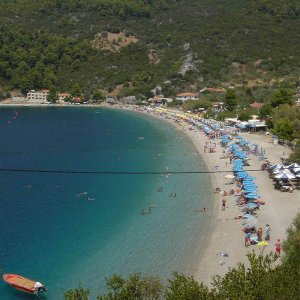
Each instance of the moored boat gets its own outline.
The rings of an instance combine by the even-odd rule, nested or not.
[[[3,278],[5,282],[6,282],[12,287],[20,291],[31,294],[37,294],[41,292],[47,291],[46,287],[42,284],[40,282],[29,279],[16,274],[3,274]]]

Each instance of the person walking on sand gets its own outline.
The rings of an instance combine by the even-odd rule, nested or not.
[[[257,238],[258,242],[261,242],[262,240],[263,231],[262,228],[259,228],[257,231]]]
[[[222,200],[222,211],[225,211],[226,205],[226,200],[224,197]]]
[[[281,244],[280,239],[278,239],[275,245],[275,255],[278,257],[280,257],[281,249]]]
[[[245,247],[248,247],[250,245],[250,241],[251,233],[249,232],[245,232]]]
[[[269,224],[266,224],[266,233],[265,240],[268,241],[270,240],[270,237],[271,229]]]

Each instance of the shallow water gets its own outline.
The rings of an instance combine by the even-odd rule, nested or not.
[[[136,174],[130,175],[0,172],[0,268],[6,273],[15,273],[44,282],[50,290],[44,299],[54,300],[63,299],[63,291],[80,285],[91,289],[92,298],[105,290],[105,278],[115,273],[126,276],[134,272],[146,274],[159,274],[164,281],[174,270],[190,274],[196,271],[195,261],[201,252],[201,239],[205,234],[210,216],[210,210],[204,214],[197,214],[194,210],[203,207],[212,208],[211,182],[206,174],[159,175],[161,171],[193,171],[202,170],[202,163],[193,145],[185,136],[167,123],[149,117],[128,112],[101,109],[57,108],[9,108],[0,110],[0,168],[55,170],[127,172],[158,172],[158,174]],[[4,283],[0,283],[0,299],[9,300],[32,298],[14,290]],[[142,209],[146,210],[153,204],[152,213],[140,215]],[[164,187],[162,192],[156,191],[159,186]],[[176,193],[176,197],[168,197],[171,192]]]

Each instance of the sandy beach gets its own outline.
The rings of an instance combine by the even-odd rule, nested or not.
[[[205,250],[199,254],[199,259],[194,263],[199,266],[196,274],[194,274],[196,280],[209,284],[213,275],[224,275],[229,269],[233,267],[239,262],[247,263],[247,259],[246,254],[253,251],[260,253],[263,249],[256,245],[248,247],[244,246],[243,220],[233,219],[241,214],[240,208],[236,204],[236,195],[226,196],[226,210],[222,211],[221,203],[223,195],[215,193],[213,217],[211,221],[209,229],[205,238]],[[270,224],[271,228],[271,239],[269,244],[264,250],[264,254],[275,250],[275,243],[278,238],[284,240],[286,236],[286,231],[291,224],[295,216],[300,210],[300,191],[296,190],[292,193],[284,193],[274,189],[272,182],[267,171],[261,171],[261,166],[264,161],[260,161],[258,156],[250,154],[250,166],[244,168],[247,170],[260,170],[258,171],[249,171],[256,179],[259,194],[267,204],[260,206],[257,214],[259,222],[257,228],[262,227],[264,237],[266,224]],[[104,107],[116,109],[123,109],[145,114],[165,120],[176,127],[190,138],[205,162],[208,171],[216,172],[210,175],[214,187],[218,187],[223,191],[228,191],[232,188],[236,189],[236,184],[229,184],[231,181],[224,177],[228,174],[232,174],[232,166],[229,159],[221,159],[224,148],[222,148],[218,139],[215,140],[216,144],[216,151],[212,153],[204,152],[205,143],[209,140],[205,133],[195,128],[191,131],[191,126],[180,124],[169,118],[164,117],[154,111],[150,111],[143,110],[137,107],[120,105],[80,105],[83,107]],[[273,144],[271,135],[259,134],[241,133],[242,137],[252,143],[256,143],[265,150],[265,155],[271,164],[275,163],[279,163],[282,156],[286,157],[290,154],[291,150],[284,146]],[[41,106],[45,107],[52,106],[71,106],[67,104],[65,105],[19,105],[22,106]],[[1,106],[18,106],[15,104],[7,104]],[[228,253],[228,256],[219,255],[223,252]],[[228,173],[224,172],[219,172],[217,170],[228,171]]]
[[[250,166],[245,167],[256,179],[259,194],[266,204],[261,206],[257,214],[259,222],[257,228],[262,227],[264,237],[266,224],[271,225],[271,238],[269,244],[264,250],[259,246],[255,245],[248,247],[244,246],[243,220],[233,219],[241,214],[240,208],[236,204],[236,199],[237,195],[226,196],[226,208],[223,212],[221,202],[224,197],[220,194],[215,194],[215,200],[213,216],[209,229],[205,238],[206,247],[204,252],[199,254],[199,260],[195,263],[199,266],[196,274],[194,274],[195,279],[206,284],[210,284],[214,275],[224,275],[231,268],[235,266],[238,262],[247,263],[247,253],[251,252],[262,253],[268,253],[275,250],[275,243],[279,237],[282,241],[285,239],[287,230],[297,213],[300,212],[300,191],[295,190],[293,193],[284,193],[275,189],[267,171],[261,171],[261,165],[266,161],[260,161],[259,157],[251,154],[250,157]],[[141,113],[145,113],[164,120],[175,126],[190,138],[205,162],[208,171],[214,171],[211,175],[213,186],[218,187],[223,191],[228,191],[232,188],[236,188],[236,184],[229,184],[231,181],[224,177],[228,174],[232,174],[232,166],[229,159],[221,159],[224,149],[220,144],[219,140],[216,138],[216,152],[212,153],[204,152],[205,142],[209,140],[205,133],[197,129],[190,130],[191,126],[187,124],[183,125],[170,119],[166,119],[158,114],[153,112],[141,111],[137,109],[121,106],[116,108],[136,111]],[[256,143],[265,150],[265,155],[271,164],[280,162],[282,156],[287,157],[291,152],[290,148],[280,145],[274,145],[272,139],[272,135],[243,133],[242,132],[241,136],[252,143]],[[222,256],[221,253],[227,253],[229,256]],[[217,170],[229,172],[215,172]]]

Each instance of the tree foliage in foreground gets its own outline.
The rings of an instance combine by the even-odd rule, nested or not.
[[[175,272],[166,285],[162,284],[158,277],[143,277],[139,274],[134,274],[125,279],[117,274],[106,280],[107,288],[108,292],[97,297],[97,300],[139,300],[150,299],[185,300],[216,300],[239,299],[255,300],[282,299],[300,299],[300,214],[298,214],[289,230],[287,239],[283,245],[285,256],[280,264],[275,264],[276,258],[272,253],[265,255],[248,254],[249,266],[238,262],[236,267],[231,269],[223,276],[215,276],[212,280],[212,287],[210,288],[201,283],[197,282],[192,276],[187,276]],[[65,300],[88,300],[88,290],[81,288],[70,290],[65,293]]]

